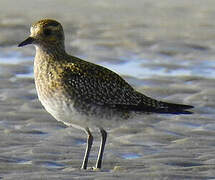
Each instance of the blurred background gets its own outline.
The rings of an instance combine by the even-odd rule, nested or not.
[[[92,1],[88,0],[37,0],[33,1],[23,0],[16,1],[0,0],[0,7],[0,160],[0,179],[91,179],[142,179],[142,177],[150,179],[215,179],[215,122],[215,93],[214,89],[215,85],[215,20],[215,1],[211,0],[167,0],[163,1],[155,0],[96,0]],[[195,105],[194,114],[177,116],[169,115],[144,115],[111,130],[105,155],[103,172],[84,172],[79,170],[85,147],[85,133],[75,129],[67,128],[62,124],[54,120],[43,108],[37,98],[33,77],[33,62],[35,51],[33,46],[18,49],[17,44],[24,40],[29,34],[31,24],[43,18],[57,19],[64,26],[67,52],[73,55],[109,68],[124,77],[128,82],[142,93],[160,100]],[[90,166],[94,166],[99,140],[97,137],[90,161]]]

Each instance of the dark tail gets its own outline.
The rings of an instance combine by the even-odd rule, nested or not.
[[[137,106],[139,110],[139,111],[143,111],[155,113],[159,113],[174,114],[192,114],[192,112],[188,111],[189,109],[194,108],[194,106],[181,104],[177,104],[165,102],[159,101],[156,100],[144,95],[142,95],[141,101]]]
[[[153,112],[158,113],[176,114],[191,114],[193,113],[188,110],[195,107],[194,106],[181,104],[177,104],[164,102],[158,101],[158,104],[162,105],[160,106],[159,106],[153,110],[156,110]]]
[[[192,112],[188,111],[189,109],[194,108],[194,106],[181,104],[177,104],[164,102],[153,99],[144,95],[141,97],[143,97],[139,104],[135,105],[116,105],[117,108],[124,109],[128,110],[141,112],[146,113],[154,113],[171,114],[192,114]]]

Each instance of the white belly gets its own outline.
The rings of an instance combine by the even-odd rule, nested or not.
[[[74,102],[72,101],[65,101],[66,97],[61,96],[57,94],[53,96],[51,97],[53,98],[44,98],[38,91],[38,95],[39,99],[46,110],[47,111],[57,120],[63,122],[65,125],[74,127],[75,128],[82,129],[82,130],[89,126],[90,129],[94,129],[100,127],[106,128],[111,127],[115,127],[118,123],[121,124],[121,120],[125,121],[125,119],[116,115],[110,110],[106,109],[106,110],[101,107],[100,106],[94,108],[93,106],[91,115],[86,115],[86,114],[76,110],[76,108],[74,108]],[[108,117],[105,116],[107,115]]]
[[[42,104],[46,110],[48,112],[58,121],[60,121],[64,123],[64,124],[68,126],[72,126],[79,129],[84,129],[82,128],[88,127],[84,125],[87,117],[85,117],[79,113],[75,110],[72,103],[70,104],[68,104],[64,101],[57,99],[52,99],[46,100],[42,99],[44,100],[40,100]]]

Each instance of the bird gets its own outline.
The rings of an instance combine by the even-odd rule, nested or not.
[[[40,101],[46,110],[48,112],[57,120],[68,126],[80,129],[85,131],[87,135],[87,143],[81,169],[88,169],[88,161],[93,141],[92,128],[96,128],[100,131],[101,137],[101,142],[97,159],[94,169],[101,169],[104,151],[107,138],[107,132],[104,127],[105,122],[108,123],[113,124],[112,119],[119,120],[122,124],[124,119],[129,119],[131,113],[153,113],[178,114],[192,114],[189,110],[195,106],[181,104],[177,104],[160,101],[147,96],[136,90],[125,80],[121,76],[105,67],[93,63],[68,54],[65,49],[65,39],[63,27],[58,21],[51,19],[41,19],[32,25],[30,29],[30,36],[17,46],[20,47],[31,44],[35,45],[36,53],[34,60],[34,74],[36,90]]]

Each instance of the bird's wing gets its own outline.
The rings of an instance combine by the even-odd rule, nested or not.
[[[177,104],[168,103],[156,100],[142,94],[133,89],[128,83],[117,74],[110,70],[104,67],[91,63],[81,60],[76,63],[72,62],[67,64],[67,67],[64,73],[63,78],[64,83],[67,85],[67,92],[72,91],[71,93],[75,94],[75,97],[80,100],[86,102],[104,106],[109,106],[117,108],[131,110],[147,112],[172,113],[187,113],[184,110],[192,108],[193,106]]]
[[[104,67],[84,61],[79,61],[76,63],[72,62],[67,64],[63,73],[63,82],[67,85],[68,91],[72,91],[71,93],[75,94],[75,97],[87,102],[96,104],[101,105],[137,105],[141,100],[141,95],[139,94],[123,79],[120,76]]]

